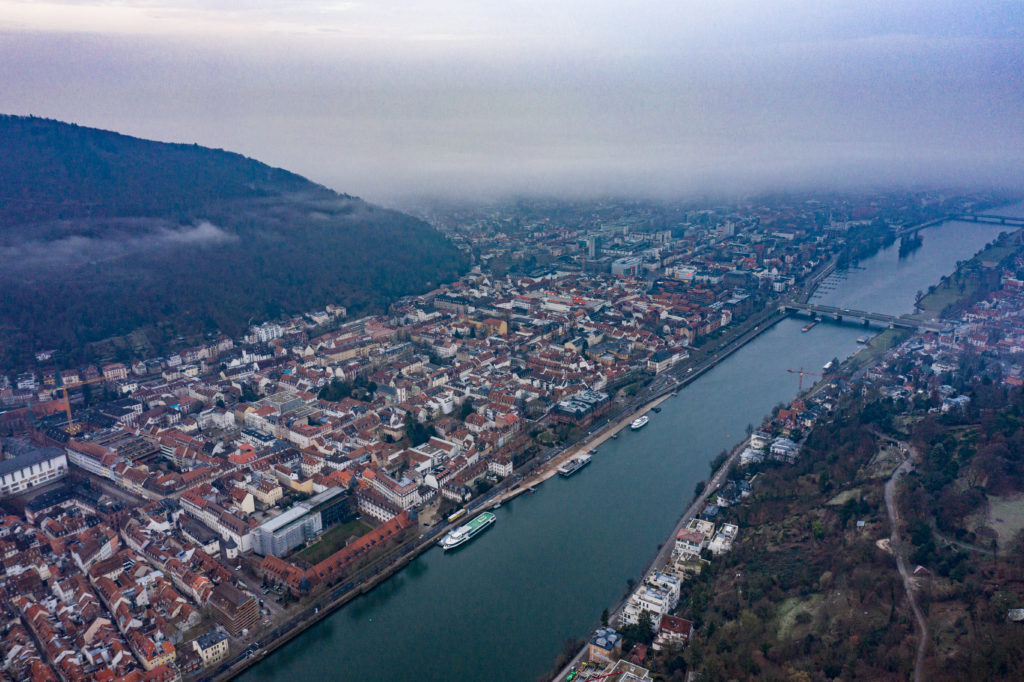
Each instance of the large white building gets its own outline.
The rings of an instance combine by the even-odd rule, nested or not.
[[[398,481],[384,473],[368,470],[363,473],[364,480],[368,480],[372,488],[393,504],[405,510],[409,509],[422,502],[417,483],[405,477]]]
[[[114,466],[120,459],[107,448],[96,443],[71,439],[65,446],[67,461],[89,472],[101,477],[114,480]]]
[[[47,484],[66,476],[68,464],[66,453],[60,449],[52,447],[36,448],[27,444],[13,444],[8,440],[0,451],[10,458],[0,461],[0,498],[19,494],[38,486]]]
[[[269,322],[262,325],[250,327],[249,333],[245,339],[250,343],[265,343],[271,340],[282,337],[283,331],[282,327],[274,322]]]
[[[628,256],[614,260],[611,265],[611,274],[614,276],[637,276],[643,260],[638,256]]]
[[[652,631],[658,629],[662,615],[669,614],[679,604],[681,581],[676,576],[660,572],[655,572],[649,576],[641,586],[631,595],[622,612],[621,621],[623,625],[630,625],[639,623],[641,615],[645,610],[650,614]]]
[[[297,504],[290,509],[258,526],[253,533],[253,550],[262,555],[283,556],[299,545],[318,535],[324,530],[350,517],[352,513],[352,504],[347,490],[339,487],[332,487],[323,492]]]
[[[727,552],[731,549],[733,543],[738,534],[738,526],[726,523],[719,530],[708,545],[709,550],[714,554],[718,555]]]

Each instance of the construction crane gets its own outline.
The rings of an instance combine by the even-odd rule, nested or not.
[[[62,392],[68,423],[66,430],[69,435],[76,435],[82,428],[73,422],[70,400],[68,394],[68,388],[72,389],[82,387],[89,384],[101,382],[105,380],[103,376],[77,382],[69,385],[63,384],[59,387]]]
[[[803,392],[802,391],[802,384],[803,376],[806,375],[821,377],[825,375],[818,373],[810,372],[803,370],[801,367],[799,370],[787,369],[786,371],[790,373],[799,374],[799,391]]]

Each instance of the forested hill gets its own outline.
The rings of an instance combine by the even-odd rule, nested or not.
[[[329,192],[288,171],[273,168],[234,153],[191,145],[158,143],[111,132],[32,117],[1,116],[0,121],[0,187],[4,188],[0,205],[0,225],[7,227],[23,223],[65,218],[145,216],[174,216],[181,212],[185,218],[204,207],[228,199],[253,198],[314,188]]]
[[[71,359],[82,358],[88,343],[136,332],[129,346],[149,345],[156,352],[181,335],[187,340],[213,330],[236,335],[250,322],[338,303],[357,313],[381,309],[399,296],[422,291],[459,276],[468,262],[446,238],[421,220],[332,191],[285,170],[276,169],[237,154],[191,145],[160,143],[40,118],[0,116],[0,284],[0,364],[9,368],[27,360],[33,350],[56,347]]]

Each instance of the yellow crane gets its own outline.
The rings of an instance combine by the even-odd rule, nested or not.
[[[68,389],[75,389],[90,384],[101,382],[105,380],[103,376],[77,382],[69,385],[63,384],[59,387],[62,392],[68,423],[66,430],[69,434],[74,435],[80,431],[81,427],[73,422],[71,406],[68,394]]]

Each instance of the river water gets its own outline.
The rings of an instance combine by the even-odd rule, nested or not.
[[[241,678],[252,682],[334,679],[434,681],[483,680],[529,682],[550,669],[566,638],[584,638],[598,625],[601,610],[612,607],[627,590],[627,579],[637,580],[693,497],[696,482],[709,478],[709,461],[744,437],[747,424],[756,426],[775,404],[791,400],[797,392],[797,376],[786,371],[803,367],[814,372],[833,357],[843,358],[856,351],[863,327],[821,323],[805,334],[800,331],[806,320],[787,318],[666,402],[645,428],[603,443],[590,466],[568,479],[552,478],[531,495],[521,496],[496,511],[497,521],[491,529],[457,552],[446,555],[433,548],[368,595],[355,600],[244,674]],[[925,230],[923,246],[907,258],[898,259],[898,243],[832,280],[814,301],[890,314],[910,313],[917,289],[925,290],[997,235],[1000,229],[969,223],[949,223]]]
[[[923,239],[922,247],[901,258],[898,253],[899,242],[848,270],[835,273],[825,280],[810,301],[825,305],[895,315],[912,312],[917,291],[925,292],[943,276],[955,272],[957,260],[966,260],[1005,230],[1009,229],[967,222],[951,221],[919,232]],[[995,211],[1000,215],[1020,215],[1024,206],[1015,206]]]

